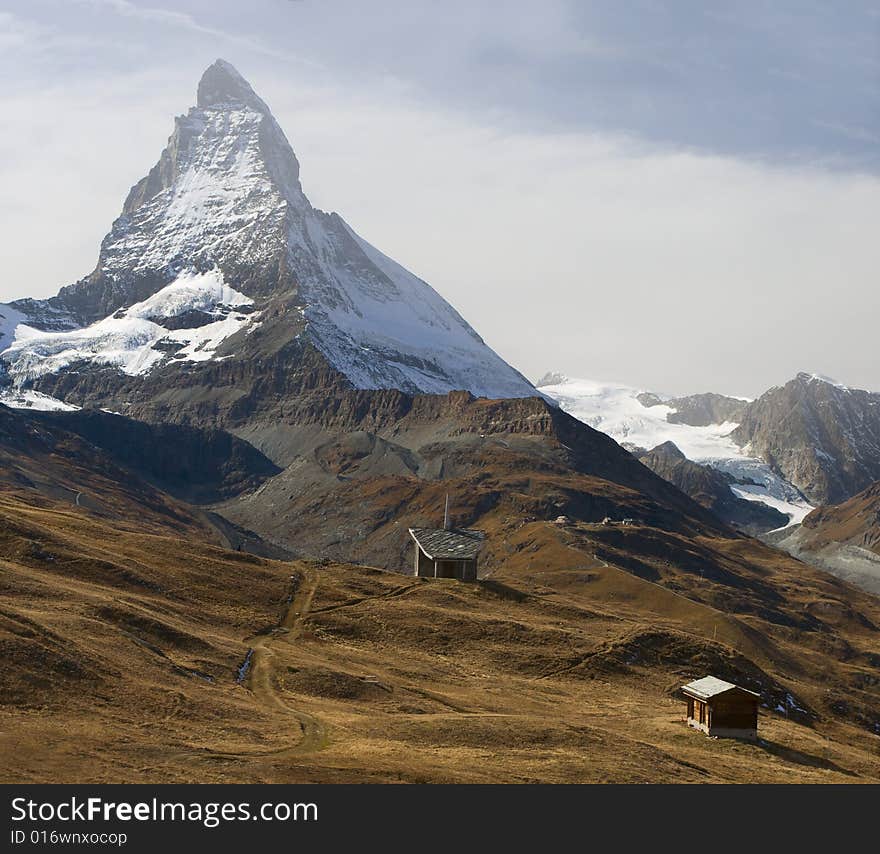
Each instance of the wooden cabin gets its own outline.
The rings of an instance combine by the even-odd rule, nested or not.
[[[465,581],[477,581],[477,576],[479,552],[486,536],[478,530],[447,528],[438,529],[426,528],[410,528],[409,533],[415,543],[414,568],[414,575],[419,577],[454,578]]]
[[[696,728],[713,737],[727,737],[757,740],[758,705],[760,698],[759,694],[712,676],[708,676],[682,686],[681,690],[685,697],[687,706],[687,722],[689,726]]]

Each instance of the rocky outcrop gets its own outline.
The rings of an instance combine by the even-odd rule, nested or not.
[[[738,423],[741,419],[748,402],[743,400],[712,393],[704,393],[666,400],[667,405],[673,407],[675,411],[668,414],[666,419],[671,423],[679,423],[695,426],[707,426],[713,424],[721,424],[730,422]]]
[[[732,478],[719,470],[690,461],[672,442],[667,442],[637,456],[640,462],[674,485],[735,529],[753,535],[780,528],[789,522],[788,516],[758,501],[751,501],[740,498],[731,491]]]
[[[735,441],[766,461],[786,479],[795,485],[815,504],[832,504],[844,501],[880,478],[880,394],[845,387],[815,375],[802,373],[784,386],[773,388],[745,408],[739,427],[731,435]]]

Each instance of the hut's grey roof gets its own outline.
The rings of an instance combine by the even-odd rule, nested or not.
[[[707,700],[730,690],[735,689],[752,695],[758,698],[759,694],[731,683],[712,676],[708,676],[682,686],[682,690],[686,693],[703,700]]]
[[[454,529],[410,528],[409,532],[417,544],[428,557],[434,560],[452,560],[475,559],[482,546],[485,536],[483,532],[471,529]]]

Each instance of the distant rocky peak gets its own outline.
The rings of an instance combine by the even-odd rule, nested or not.
[[[796,376],[793,382],[803,384],[820,384],[833,387],[842,391],[850,391],[850,388],[836,380],[824,374],[813,372],[799,372]]]
[[[880,478],[880,394],[849,387],[819,374],[801,372],[783,386],[772,388],[747,407],[739,427],[730,436],[741,447],[749,446],[752,452],[769,462],[814,504],[841,503]]]
[[[563,373],[556,371],[551,371],[546,373],[536,382],[535,386],[539,388],[564,384],[568,381],[568,377]]]
[[[198,85],[197,96],[197,106],[204,109],[231,106],[246,106],[269,115],[270,109],[256,94],[250,85],[231,64],[222,59],[218,59],[206,69]]]
[[[649,452],[652,455],[665,457],[671,460],[685,460],[686,456],[673,441],[666,441],[651,449]]]
[[[637,394],[635,398],[641,405],[647,408],[655,406],[662,405],[666,402],[664,398],[655,393],[645,391]]]

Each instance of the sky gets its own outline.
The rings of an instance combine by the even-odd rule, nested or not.
[[[453,305],[498,353],[533,380],[550,370],[674,394],[707,391],[753,396],[803,370],[831,375],[851,386],[880,390],[876,225],[880,219],[880,2],[627,0],[445,0],[360,0],[190,0],[0,0],[0,249],[4,263],[0,300],[48,296],[93,269],[100,244],[130,188],[157,160],[178,115],[193,104],[200,73],[219,56],[233,63],[269,105],[297,152],[304,189],[315,206],[338,211],[366,239],[426,280]]]

